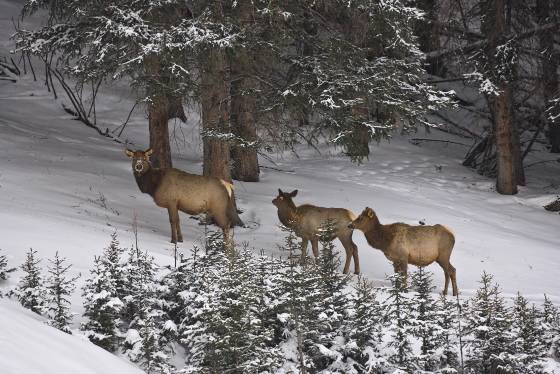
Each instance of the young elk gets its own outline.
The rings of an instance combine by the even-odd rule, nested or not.
[[[142,192],[150,195],[158,207],[167,208],[171,227],[171,243],[183,242],[180,225],[179,210],[189,214],[195,214],[206,213],[210,215],[223,232],[225,243],[229,241],[229,228],[235,225],[244,226],[235,209],[234,200],[233,185],[218,178],[191,174],[174,168],[160,169],[152,167],[150,161],[152,150],[142,151],[133,151],[126,149],[125,153],[132,161],[133,172],[138,186]]]
[[[385,225],[381,224],[376,214],[371,208],[367,207],[348,227],[354,229],[358,229],[364,232],[367,242],[373,247],[382,251],[389,261],[393,262],[395,272],[407,273],[407,267],[409,263],[418,266],[426,266],[435,261],[442,267],[445,275],[445,285],[443,293],[447,295],[449,280],[451,279],[453,290],[453,295],[457,296],[458,290],[456,280],[456,269],[449,263],[455,240],[453,233],[446,227],[438,224],[433,226],[413,226],[402,223],[396,223]]]
[[[293,199],[297,194],[297,189],[287,194],[279,189],[279,195],[271,202],[277,207],[279,219],[283,225],[292,229],[297,237],[302,238],[302,262],[305,261],[308,243],[311,241],[313,253],[316,258],[319,254],[318,245],[321,227],[327,222],[333,222],[335,234],[332,239],[338,238],[345,249],[346,253],[346,259],[343,272],[348,273],[351,260],[353,257],[355,274],[359,274],[360,270],[359,264],[358,251],[357,247],[352,240],[352,230],[348,228],[348,224],[356,217],[351,211],[341,208],[327,208],[306,204],[298,206],[294,204]]]

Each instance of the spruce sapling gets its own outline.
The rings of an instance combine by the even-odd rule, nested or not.
[[[44,312],[45,304],[45,291],[41,274],[41,270],[39,266],[41,260],[36,257],[37,252],[31,248],[26,255],[26,259],[21,268],[24,273],[17,286],[14,293],[22,305],[27,308],[38,314],[42,314]]]
[[[47,300],[47,311],[51,326],[67,333],[71,333],[70,328],[70,324],[72,317],[70,310],[71,301],[69,300],[75,288],[75,282],[80,276],[79,274],[73,277],[68,277],[68,272],[72,265],[65,265],[66,259],[60,257],[57,250],[54,258],[48,261],[52,264],[48,267],[48,275],[46,280]]]

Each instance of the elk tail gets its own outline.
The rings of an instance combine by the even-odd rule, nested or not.
[[[222,182],[226,189],[228,193],[229,201],[228,199],[227,215],[231,223],[232,227],[238,226],[243,227],[245,226],[243,222],[238,215],[235,200],[234,188],[233,184],[223,181]]]

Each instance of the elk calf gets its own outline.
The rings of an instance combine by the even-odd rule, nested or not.
[[[293,199],[297,194],[298,190],[286,193],[279,189],[279,195],[271,202],[277,207],[279,219],[283,225],[292,229],[297,237],[302,238],[302,262],[305,261],[308,243],[311,241],[314,256],[318,258],[318,243],[320,234],[320,229],[328,222],[332,222],[335,233],[333,239],[338,238],[345,249],[346,253],[346,259],[343,272],[348,274],[350,263],[353,257],[354,263],[355,274],[359,274],[360,270],[357,245],[352,241],[352,230],[348,228],[348,224],[356,217],[351,211],[341,208],[327,208],[306,204],[298,206],[294,204]]]
[[[151,167],[150,158],[153,150],[141,151],[133,151],[126,149],[125,153],[132,161],[133,172],[138,186],[142,192],[150,195],[158,207],[167,208],[171,227],[171,243],[183,242],[178,211],[194,215],[202,213],[206,213],[213,218],[217,225],[222,229],[225,243],[229,241],[229,228],[233,225],[244,226],[235,209],[233,185],[216,177],[210,177],[192,174],[173,168],[161,169]]]
[[[373,247],[382,251],[388,260],[393,263],[395,272],[407,273],[408,263],[418,266],[426,266],[436,261],[442,268],[445,275],[445,285],[443,293],[447,295],[449,280],[451,279],[454,297],[458,294],[456,279],[456,269],[450,264],[450,258],[455,242],[455,238],[452,232],[443,225],[425,226],[413,226],[402,223],[396,223],[385,225],[381,224],[375,212],[367,206],[362,213],[350,224],[348,228],[358,229],[364,232],[367,242]]]

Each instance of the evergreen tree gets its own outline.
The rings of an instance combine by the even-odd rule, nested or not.
[[[119,245],[116,231],[111,234],[111,240],[108,246],[104,250],[102,255],[100,258],[105,269],[111,278],[115,288],[116,296],[122,300],[123,300],[129,291],[126,287],[124,265],[121,263],[122,259],[123,249]]]
[[[544,350],[543,332],[540,328],[538,320],[538,313],[534,305],[530,306],[527,300],[518,292],[514,302],[513,315],[513,330],[515,338],[514,345],[515,351],[529,372],[538,372],[541,368],[538,360],[543,356]]]
[[[357,282],[352,298],[353,306],[353,315],[350,316],[347,328],[347,341],[346,345],[347,355],[356,363],[351,365],[353,369],[359,372],[366,372],[377,373],[386,365],[386,361],[380,351],[382,336],[382,309],[376,297],[376,291],[370,283],[364,278],[360,277]]]
[[[467,341],[468,357],[465,364],[468,373],[492,374],[499,368],[505,372],[514,371],[520,366],[513,354],[513,336],[511,332],[512,318],[510,311],[506,307],[505,302],[501,295],[497,284],[492,284],[492,276],[484,272],[480,282],[481,286],[477,291],[475,296],[471,299],[467,316],[467,333],[472,334],[471,340]]]
[[[545,294],[542,312],[540,320],[541,320],[541,329],[544,331],[543,338],[546,350],[550,352],[553,357],[560,359],[560,314],[558,309]]]
[[[441,348],[440,365],[439,373],[444,374],[455,374],[460,366],[458,356],[458,347],[457,336],[458,328],[457,324],[460,317],[458,311],[457,302],[452,300],[442,294],[438,301],[437,318],[437,322],[440,328],[440,333],[438,337],[438,343]]]
[[[393,351],[389,358],[389,362],[394,365],[398,370],[411,371],[415,369],[413,352],[410,338],[415,324],[414,319],[411,296],[408,292],[408,287],[405,274],[398,272],[388,277],[392,285],[387,290],[388,296],[382,305],[384,312],[384,321],[390,335],[390,339],[388,345]]]
[[[37,252],[31,248],[26,255],[26,259],[21,268],[25,275],[20,280],[15,290],[15,295],[23,306],[38,314],[42,314],[44,312],[45,304],[45,290],[41,274],[40,263],[40,259],[36,258]]]
[[[95,344],[109,351],[115,351],[119,336],[120,314],[123,307],[123,303],[117,296],[115,283],[109,271],[104,265],[104,261],[99,257],[95,257],[93,267],[90,271],[90,278],[85,281],[82,294],[84,301],[84,315],[85,319],[81,327],[87,337]]]
[[[316,285],[318,295],[315,313],[318,323],[318,333],[316,345],[323,354],[314,354],[316,368],[327,370],[337,370],[342,361],[344,348],[344,333],[343,329],[349,303],[345,288],[348,283],[348,276],[341,274],[339,269],[340,261],[334,249],[333,239],[335,235],[335,227],[333,221],[326,221],[320,230],[321,253],[310,274],[315,273],[318,281]]]
[[[3,281],[7,280],[8,276],[9,273],[14,271],[17,269],[13,268],[8,268],[8,262],[6,256],[0,254],[0,282]],[[0,297],[2,297],[2,295],[0,292]]]
[[[439,340],[442,333],[438,318],[438,305],[431,295],[435,288],[433,282],[431,273],[425,271],[421,266],[412,276],[412,285],[415,290],[413,303],[414,325],[411,332],[420,340],[420,354],[418,357],[418,365],[426,371],[433,371],[437,366],[437,361],[435,357],[435,352],[439,345]]]
[[[72,317],[70,310],[71,301],[69,300],[75,288],[75,281],[81,276],[68,277],[68,272],[72,265],[65,265],[66,259],[59,257],[57,250],[54,259],[49,260],[51,264],[48,268],[48,276],[46,280],[47,302],[47,312],[50,320],[50,324],[56,328],[67,333],[71,333],[69,324],[70,324]]]

